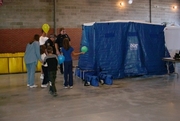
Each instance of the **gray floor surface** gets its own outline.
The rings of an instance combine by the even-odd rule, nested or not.
[[[81,79],[74,77],[74,85],[73,89],[63,89],[63,77],[58,70],[56,84],[58,95],[57,97],[54,97],[48,93],[48,88],[41,88],[40,85],[40,73],[36,73],[36,83],[39,87],[31,89],[26,86],[26,73],[20,74],[14,74],[0,75],[0,121],[180,121],[180,81],[176,75],[147,76],[139,77],[127,78],[115,80],[111,86],[107,85],[100,85],[99,87],[87,86],[89,87],[84,86]]]

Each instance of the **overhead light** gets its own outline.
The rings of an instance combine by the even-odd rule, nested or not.
[[[121,1],[120,6],[123,6],[125,4],[122,2]]]
[[[133,0],[128,0],[128,3],[131,4],[133,3]]]
[[[177,9],[177,6],[173,6],[173,9]]]

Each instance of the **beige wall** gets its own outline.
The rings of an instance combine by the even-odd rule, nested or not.
[[[81,28],[82,23],[93,22],[115,20],[134,20],[150,22],[149,13],[149,0],[134,0],[133,4],[129,5],[127,0],[56,0],[56,28],[63,26],[67,28]],[[41,28],[42,24],[47,23],[53,28],[54,24],[53,15],[53,7],[54,9],[53,2],[55,0],[4,0],[3,6],[0,6],[0,29],[33,28]],[[152,23],[159,23],[166,22],[171,23],[180,24],[180,16],[179,12],[180,8],[179,4],[180,2],[179,0],[152,0]],[[172,10],[172,5],[178,5],[178,10]],[[120,1],[124,3],[124,7],[119,5]]]

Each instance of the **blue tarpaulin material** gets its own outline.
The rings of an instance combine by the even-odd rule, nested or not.
[[[101,71],[104,71],[111,75],[116,79],[119,78],[123,78],[128,76],[151,75],[159,75],[167,73],[166,65],[162,58],[166,56],[165,53],[168,53],[165,44],[164,34],[163,29],[164,31],[165,26],[156,24],[152,24],[136,22],[122,22],[117,21],[113,22],[104,22],[85,24],[82,27],[82,34],[81,47],[86,46],[89,51],[82,55],[80,55],[78,65],[80,69],[87,70],[94,70],[97,74]]]

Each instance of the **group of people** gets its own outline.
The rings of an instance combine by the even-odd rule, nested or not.
[[[70,42],[71,41],[64,28],[60,28],[60,33],[57,37],[55,34],[50,34],[48,39],[45,32],[43,31],[42,30],[42,35],[40,36],[37,34],[35,34],[33,39],[27,44],[25,53],[24,58],[27,70],[27,86],[31,88],[37,87],[38,86],[34,84],[35,80],[35,74],[37,62],[40,61],[42,64],[41,74],[40,79],[41,77],[42,81],[41,87],[47,87],[49,84],[49,89],[50,93],[54,96],[57,96],[57,92],[55,84],[56,76],[58,68],[58,60],[57,56],[61,54],[63,54],[65,58],[65,60],[62,65],[61,63],[60,66],[60,73],[65,75],[64,76],[64,88],[72,88],[73,86],[73,76],[72,67],[73,69],[72,54],[77,55],[84,54],[83,52],[75,53],[73,47],[71,47]]]

